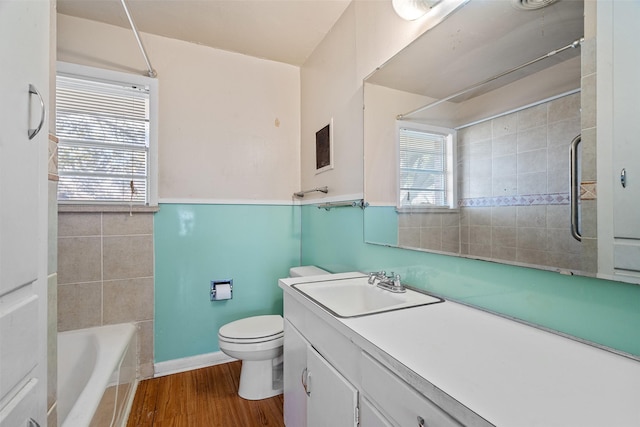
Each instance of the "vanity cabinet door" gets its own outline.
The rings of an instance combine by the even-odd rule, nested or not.
[[[307,427],[355,427],[358,423],[357,407],[358,403],[358,390],[351,384],[316,351],[309,345],[307,353],[307,373],[306,378],[307,404]]]
[[[286,427],[302,427],[306,426],[307,411],[307,396],[302,383],[303,374],[305,374],[307,365],[307,348],[309,345],[307,341],[289,321],[285,318],[284,325],[284,421]]]

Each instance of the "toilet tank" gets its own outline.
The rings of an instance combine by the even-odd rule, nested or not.
[[[332,274],[325,270],[319,268],[315,266],[300,266],[298,267],[294,267],[290,268],[289,273],[289,277],[298,277],[311,276],[327,274]]]

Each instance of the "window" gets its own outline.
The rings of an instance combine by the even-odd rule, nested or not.
[[[62,203],[90,203],[156,205],[155,160],[155,116],[156,80],[145,77],[59,63],[56,84],[56,134],[58,138],[58,201]]]
[[[398,122],[398,153],[399,163],[398,208],[443,208],[452,209],[457,207],[455,172],[455,130],[439,128],[418,124],[408,124],[404,122]]]

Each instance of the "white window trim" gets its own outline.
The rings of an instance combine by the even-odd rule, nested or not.
[[[68,75],[112,82],[134,84],[149,87],[149,162],[148,166],[149,170],[148,175],[148,206],[158,206],[158,110],[159,106],[158,97],[158,80],[146,76],[115,71],[58,61],[56,71]],[[104,203],[97,202],[93,203],[82,202],[83,205],[92,204],[99,205]],[[63,201],[59,204],[77,204],[77,202],[65,202]]]
[[[457,130],[450,128],[446,128],[415,122],[403,120],[396,120],[396,131],[395,135],[396,147],[396,208],[397,212],[449,212],[458,210],[457,152]],[[399,165],[400,157],[400,128],[416,130],[442,135],[447,137],[447,189],[449,206],[435,206],[423,207],[419,206],[413,207],[404,206],[400,204],[400,169]]]

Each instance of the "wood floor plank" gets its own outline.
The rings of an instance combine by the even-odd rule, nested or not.
[[[169,420],[186,414],[186,409],[184,411],[185,397],[182,380],[185,375],[170,375],[159,378],[158,389],[158,400],[156,406],[157,411],[154,421],[155,425],[162,421]]]
[[[240,398],[237,394],[241,367],[241,361],[229,363],[142,381],[138,385],[127,427],[284,427],[283,416],[283,395],[257,401],[251,401]]]
[[[139,424],[140,414],[143,404],[144,399],[146,392],[146,387],[149,381],[140,381],[137,386],[128,419],[128,425],[133,422],[135,425]]]
[[[139,427],[152,426],[153,424],[156,412],[157,394],[157,382],[153,380],[143,380],[139,384],[134,397],[134,401],[129,418],[128,426]]]

